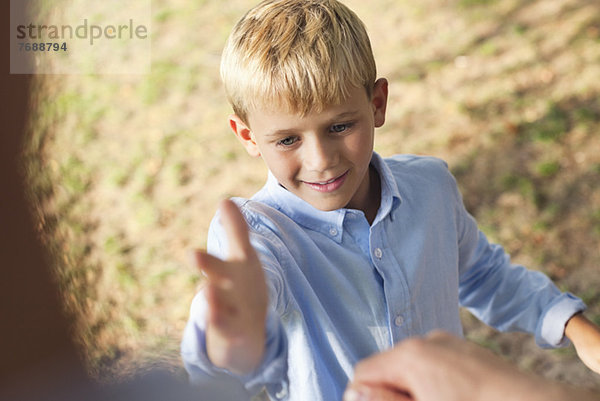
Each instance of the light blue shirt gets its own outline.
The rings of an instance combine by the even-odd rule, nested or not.
[[[372,163],[381,177],[381,205],[371,226],[360,210],[343,209],[327,212],[319,211],[284,188],[270,174],[266,185],[250,200],[236,199],[249,225],[251,240],[263,264],[270,292],[270,308],[267,320],[267,348],[262,364],[252,375],[237,378],[248,393],[253,394],[265,385],[272,399],[327,401],[341,400],[343,392],[357,362],[408,337],[425,334],[435,328],[463,336],[458,305],[466,307],[482,321],[502,331],[524,331],[534,334],[537,344],[545,348],[564,345],[564,327],[570,317],[586,307],[580,300],[560,291],[544,274],[511,263],[502,247],[489,243],[465,208],[453,177],[444,162],[436,158],[401,155],[385,159],[374,153]],[[192,383],[201,384],[228,373],[211,365],[207,357],[204,337],[206,304],[203,294],[199,293],[194,300],[182,343],[182,356]],[[227,238],[217,215],[210,226],[207,251],[223,258],[227,256]]]

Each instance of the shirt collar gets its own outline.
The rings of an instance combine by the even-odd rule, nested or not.
[[[322,211],[315,208],[307,202],[281,186],[273,174],[269,171],[266,187],[273,206],[299,224],[314,231],[320,232],[339,243],[342,239],[344,219],[351,210],[343,208],[331,211]],[[397,185],[391,171],[382,158],[374,151],[371,161],[378,173],[381,181],[381,203],[373,225],[382,220],[401,203],[401,199]]]
[[[375,168],[379,174],[381,185],[381,203],[373,224],[374,225],[388,216],[399,206],[402,200],[398,187],[398,185],[391,170],[382,157],[374,151],[371,163]]]

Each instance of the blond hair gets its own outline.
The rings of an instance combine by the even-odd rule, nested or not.
[[[221,75],[227,95],[235,113],[248,124],[248,111],[264,107],[283,107],[290,111],[305,115],[312,111],[320,111],[328,105],[340,104],[347,96],[349,89],[363,86],[370,98],[376,77],[376,68],[369,39],[364,24],[349,8],[335,0],[266,0],[248,12],[235,26],[226,44],[221,61]]]

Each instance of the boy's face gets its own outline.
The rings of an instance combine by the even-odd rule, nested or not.
[[[363,88],[353,88],[344,103],[326,108],[321,112],[302,116],[279,110],[254,110],[248,114],[248,127],[236,115],[230,118],[231,127],[252,156],[261,156],[269,169],[281,185],[319,210],[328,211],[345,207],[361,210],[367,214],[380,206],[372,201],[380,197],[371,190],[369,166],[372,155],[374,139],[374,128],[384,124],[387,99],[387,80],[381,79],[376,82],[371,100]]]

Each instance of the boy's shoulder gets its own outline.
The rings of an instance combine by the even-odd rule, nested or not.
[[[250,229],[258,230],[268,224],[269,221],[280,219],[285,216],[275,206],[270,204],[265,198],[261,197],[257,198],[255,194],[253,198],[233,197],[229,199],[234,202],[244,217]],[[213,224],[220,220],[220,213],[218,210],[213,218]]]
[[[430,170],[448,170],[448,164],[442,159],[432,156],[426,156],[410,154],[397,154],[390,157],[384,158],[385,163],[393,170],[405,170],[409,171]]]
[[[450,171],[447,163],[443,160],[437,157],[406,154],[400,154],[383,159],[386,166],[401,196],[405,196],[410,193],[428,197],[443,197],[449,195],[455,196],[457,192],[456,180]]]
[[[433,180],[454,181],[446,162],[439,158],[431,156],[424,156],[408,154],[399,154],[383,159],[384,163],[391,172],[397,182],[402,182],[406,183],[417,182],[424,180],[429,181]]]
[[[269,242],[274,242],[279,243],[283,233],[291,233],[299,231],[299,227],[296,221],[282,210],[280,206],[261,190],[251,198],[234,197],[230,198],[237,206],[246,221],[251,237],[260,238]],[[226,239],[226,233],[220,218],[220,211],[217,211],[214,216],[210,224],[208,237]]]
[[[269,253],[279,253],[274,251],[281,248],[281,232],[288,231],[293,228],[290,223],[290,219],[278,210],[260,201],[238,197],[233,197],[229,199],[234,202],[242,214],[247,224],[251,241],[255,247],[258,247],[263,250],[270,249]],[[217,210],[210,223],[207,238],[207,250],[211,253],[219,257],[225,257],[228,242],[227,231],[222,223],[220,210]]]

